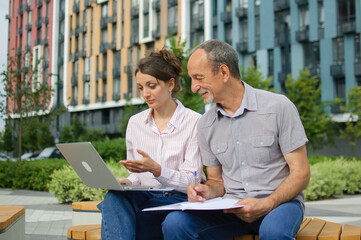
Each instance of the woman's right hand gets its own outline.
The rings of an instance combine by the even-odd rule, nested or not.
[[[132,183],[129,179],[123,178],[116,178],[117,181],[121,184],[131,185]]]

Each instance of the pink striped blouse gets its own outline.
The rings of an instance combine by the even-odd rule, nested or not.
[[[186,193],[188,185],[194,181],[194,172],[197,171],[197,175],[201,176],[202,168],[202,164],[200,152],[198,144],[196,126],[201,115],[189,109],[184,107],[180,101],[176,100],[178,105],[172,117],[168,123],[168,127],[164,131],[160,133],[152,116],[152,109],[148,109],[133,116],[129,119],[126,135],[127,157],[128,160],[140,159],[143,157],[135,150],[139,149],[145,152],[155,161],[161,165],[161,175],[155,178],[152,173],[148,172],[142,173],[130,173],[128,179],[134,184],[140,184],[144,186],[151,185],[161,185],[173,187],[178,191]],[[197,178],[198,183],[201,178]]]

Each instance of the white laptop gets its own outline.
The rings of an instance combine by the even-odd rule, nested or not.
[[[99,188],[112,190],[127,191],[170,191],[174,189],[174,188],[162,186],[148,186],[132,185],[120,184],[107,166],[104,161],[90,142],[76,142],[78,143],[73,143],[55,144],[65,158],[73,168],[84,183],[86,185],[89,187]]]

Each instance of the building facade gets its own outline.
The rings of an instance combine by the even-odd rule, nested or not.
[[[58,117],[54,131],[59,131],[63,125],[70,125],[72,116],[78,116],[90,128],[103,129],[107,135],[117,135],[126,103],[138,104],[143,102],[137,89],[134,74],[134,66],[149,50],[160,49],[165,45],[167,36],[173,35],[187,41],[187,47],[191,48],[206,40],[214,38],[230,43],[238,52],[241,66],[258,66],[264,77],[273,76],[273,86],[282,92],[288,74],[297,79],[300,69],[309,68],[311,75],[319,75],[322,83],[322,99],[326,101],[335,97],[346,98],[348,90],[355,85],[361,85],[361,55],[360,51],[361,9],[360,0],[161,0],[11,0],[9,12],[9,55],[30,52],[37,53],[43,56],[43,74],[54,87],[56,93],[49,107],[55,108],[65,104],[67,111]],[[340,112],[336,107],[329,111],[334,114]]]

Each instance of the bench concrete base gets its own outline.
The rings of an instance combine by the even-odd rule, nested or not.
[[[96,207],[101,201],[84,201],[82,202],[78,202],[72,203],[72,224],[73,226],[78,225],[88,225],[101,224],[101,219],[102,219],[100,210]]]
[[[1,205],[0,208],[0,240],[25,240],[25,208],[22,206],[17,206]]]

